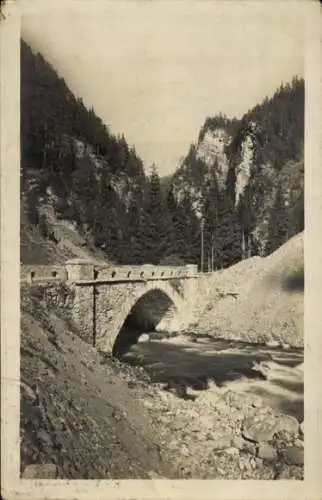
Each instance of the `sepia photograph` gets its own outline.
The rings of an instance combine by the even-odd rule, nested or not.
[[[19,30],[19,161],[16,172],[19,185],[19,325],[19,476],[25,480],[80,480],[205,480],[267,481],[303,484],[306,449],[304,298],[304,232],[306,228],[307,134],[307,75],[304,2],[155,0],[38,2],[22,2]]]

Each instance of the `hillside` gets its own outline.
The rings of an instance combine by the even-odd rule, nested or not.
[[[143,165],[133,146],[128,145],[123,135],[115,137],[91,108],[87,109],[81,98],[76,98],[51,65],[38,53],[33,52],[26,42],[21,41],[21,210],[22,262],[29,262],[34,257],[30,249],[38,245],[39,249],[36,253],[44,262],[55,258],[59,260],[67,256],[88,254],[125,263],[134,258],[130,248],[138,228],[141,207],[146,181]]]
[[[206,308],[197,326],[199,331],[207,331],[214,337],[219,337],[259,342],[276,341],[295,346],[303,346],[304,328],[303,320],[304,312],[304,276],[303,233],[295,236],[272,254],[264,258],[254,257],[239,263],[214,276],[214,286],[229,291],[236,291],[238,296],[227,296],[218,300],[215,287],[213,297]]]

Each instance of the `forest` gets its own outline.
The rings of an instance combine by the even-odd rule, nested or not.
[[[133,146],[128,144],[124,135],[114,135],[97,115],[92,107],[87,108],[81,98],[76,98],[63,80],[46,60],[22,41],[21,46],[21,182],[22,208],[31,225],[39,227],[43,238],[50,238],[50,224],[39,208],[45,203],[52,203],[58,218],[70,221],[91,245],[104,251],[108,259],[119,264],[200,264],[201,229],[203,233],[205,268],[219,269],[261,252],[253,236],[259,222],[258,213],[265,193],[272,193],[273,204],[269,210],[268,239],[264,254],[272,252],[292,236],[304,229],[304,167],[303,160],[304,138],[304,80],[296,78],[276,90],[275,94],[250,110],[239,120],[226,118],[223,114],[206,118],[196,144],[192,144],[185,158],[172,177],[164,183],[156,165],[145,165]],[[232,136],[226,152],[229,162],[229,170],[226,189],[219,189],[216,173],[216,157],[210,171],[196,155],[196,151],[206,132],[219,127],[223,128]],[[235,173],[240,158],[243,141],[250,132],[250,123],[256,123],[254,134],[255,154],[250,180],[237,207],[234,202],[236,178]],[[196,211],[192,195],[186,190],[178,197],[174,185],[184,166],[188,174],[187,182],[200,190],[201,209]],[[291,189],[291,203],[284,198]]]

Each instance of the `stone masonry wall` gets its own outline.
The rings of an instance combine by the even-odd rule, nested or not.
[[[167,314],[163,321],[163,327],[158,320],[156,326],[163,328],[170,328],[172,323],[174,329],[180,329],[190,318],[190,314],[185,305],[185,300],[173,289],[169,283],[161,281],[156,282],[138,283],[119,283],[115,285],[107,284],[102,284],[97,287],[97,291],[95,303],[96,319],[96,343],[99,348],[103,350],[110,350],[121,328],[132,308],[142,296],[146,294],[161,293],[169,297],[169,301],[173,302],[173,308],[167,308],[166,312]],[[151,302],[147,301],[148,311],[140,310],[141,317],[151,320],[154,314],[159,321],[160,315],[160,311],[158,307],[151,309]]]

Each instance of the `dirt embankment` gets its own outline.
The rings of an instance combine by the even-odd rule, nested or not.
[[[215,375],[203,377],[187,365],[186,387],[182,388],[182,377],[167,377],[168,368],[164,367],[165,378],[154,376],[150,366],[142,367],[119,362],[103,356],[80,339],[72,327],[53,310],[49,311],[39,299],[26,294],[22,298],[21,351],[21,470],[30,464],[54,464],[58,478],[89,479],[114,478],[178,478],[267,479],[292,477],[301,478],[303,474],[303,435],[297,419],[270,407],[259,397],[246,391],[241,393],[215,381]],[[139,344],[132,352],[136,365],[146,353]],[[171,341],[160,340],[158,344],[171,345]],[[160,358],[149,363],[154,366],[161,362]]]
[[[22,303],[21,340],[21,469],[32,463],[56,463],[59,478],[148,478],[149,470],[172,477],[173,471],[164,461],[160,453],[160,444],[148,412],[140,402],[141,386],[142,381],[136,378],[130,388],[128,384],[133,378],[124,367],[120,372],[112,361],[104,359],[95,349],[84,343],[54,311],[49,311],[36,299],[25,297]]]

